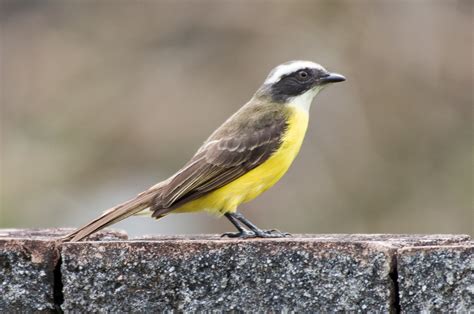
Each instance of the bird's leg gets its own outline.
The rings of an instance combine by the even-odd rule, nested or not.
[[[247,219],[240,213],[233,213],[232,215],[231,213],[233,219],[237,219],[250,229],[255,235],[255,237],[266,238],[274,238],[285,237],[291,235],[288,233],[284,233],[277,230],[263,230],[259,228]]]
[[[239,232],[228,232],[224,233],[221,237],[228,236],[226,237],[237,238],[249,238],[256,237],[255,233],[248,230],[244,228],[240,225],[239,221],[235,216],[235,214],[231,213],[227,213],[223,215],[230,220],[229,221],[237,228]]]

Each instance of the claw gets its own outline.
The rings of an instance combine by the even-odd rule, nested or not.
[[[286,233],[281,232],[277,230],[273,229],[274,230],[261,230],[261,232],[258,232],[256,233],[257,237],[264,238],[281,238],[285,237],[290,236],[290,234],[285,232]]]
[[[281,232],[277,230],[262,230],[259,232],[248,231],[238,232],[227,232],[222,234],[221,237],[238,238],[244,239],[253,238],[281,238],[285,237],[290,236],[290,234],[285,232]]]
[[[258,236],[253,232],[245,230],[246,231],[234,232],[227,232],[222,234],[221,237],[238,238],[246,239],[247,238],[254,238]]]
[[[277,229],[272,229],[270,230],[265,230],[264,229],[265,233],[275,235],[279,235],[277,236],[281,237],[291,236],[291,234],[287,232],[282,232]]]

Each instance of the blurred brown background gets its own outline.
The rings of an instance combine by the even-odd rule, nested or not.
[[[348,81],[326,89],[313,104],[309,129],[301,153],[287,175],[270,191],[242,208],[243,213],[263,228],[276,228],[295,233],[473,233],[473,138],[472,117],[473,93],[473,3],[469,1],[183,1],[45,1],[1,0],[0,16],[1,24],[1,200],[0,227],[80,226],[107,208],[125,200],[171,174],[185,163],[210,133],[251,97],[271,69],[278,64],[292,59],[309,59],[345,75]],[[225,219],[219,220],[203,214],[171,215],[159,222],[139,217],[130,219],[117,225],[133,234],[222,232],[234,229]]]

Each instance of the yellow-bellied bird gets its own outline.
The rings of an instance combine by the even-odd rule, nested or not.
[[[308,125],[309,111],[311,103],[320,90],[332,83],[346,80],[342,75],[329,72],[319,64],[307,61],[292,61],[280,65],[272,70],[262,85],[248,102],[212,133],[187,164],[171,177],[157,184],[130,200],[108,210],[101,216],[63,238],[66,241],[78,241],[97,231],[132,215],[147,213],[157,219],[172,213],[204,211],[227,217],[239,231],[235,233],[225,233],[226,236],[243,238],[262,237],[280,237],[288,235],[275,230],[261,230],[236,211],[239,205],[252,200],[275,184],[286,172],[299,151]]]

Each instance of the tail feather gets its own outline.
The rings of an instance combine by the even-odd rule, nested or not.
[[[107,210],[99,217],[90,222],[84,226],[65,236],[61,240],[65,242],[71,241],[73,242],[81,240],[95,232],[140,212],[150,206],[151,201],[152,201],[161,185],[162,184],[157,184],[148,190],[138,195],[132,199]]]

